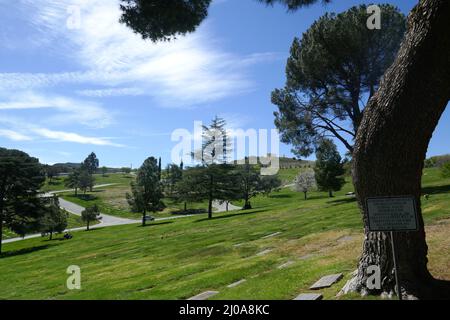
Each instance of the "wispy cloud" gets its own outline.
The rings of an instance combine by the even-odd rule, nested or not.
[[[50,122],[56,122],[60,124],[73,123],[99,128],[105,127],[113,123],[112,114],[97,103],[70,98],[63,96],[38,94],[33,92],[27,92],[15,93],[5,101],[0,102],[0,110],[19,110],[42,109],[55,109],[59,112],[49,118]]]
[[[19,132],[7,129],[0,129],[0,136],[5,137],[13,141],[28,141],[32,140],[32,138]]]
[[[2,115],[0,118],[0,124],[7,127],[0,129],[0,136],[1,136],[14,141],[23,141],[36,140],[41,138],[56,142],[64,142],[102,146],[124,147],[124,145],[113,142],[111,138],[87,136],[72,132],[53,130],[36,125],[31,123],[25,122],[19,118],[15,117],[10,117]]]
[[[56,131],[43,128],[31,128],[31,131],[41,136],[42,137],[57,141],[64,142],[70,142],[74,143],[95,145],[102,146],[106,146],[123,147],[123,145],[117,144],[112,142],[108,139],[104,138],[93,137],[83,136],[76,133],[66,132],[60,131]]]
[[[156,44],[143,40],[124,25],[119,23],[120,11],[118,1],[104,0],[47,0],[44,5],[36,1],[20,0],[21,6],[28,8],[28,18],[35,31],[41,31],[37,39],[59,39],[58,43],[68,43],[67,55],[79,64],[80,71],[48,74],[0,74],[0,88],[22,87],[23,89],[59,85],[66,83],[80,83],[86,85],[96,85],[97,89],[87,88],[77,91],[82,95],[92,97],[102,97],[124,95],[149,95],[166,105],[179,107],[208,102],[252,90],[255,84],[248,77],[245,70],[249,65],[266,61],[274,57],[274,53],[258,53],[247,56],[237,56],[220,49],[220,43],[202,27],[195,33],[185,37],[181,37],[175,41]],[[74,5],[79,6],[81,15],[80,28],[72,30],[67,29],[66,22],[69,17],[67,8]]]
[[[145,95],[145,91],[143,89],[135,88],[113,88],[109,89],[99,89],[85,90],[81,90],[77,91],[78,94],[83,96],[90,97],[101,98],[105,97],[124,96],[134,96]]]

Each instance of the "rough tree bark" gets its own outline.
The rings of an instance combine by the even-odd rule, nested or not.
[[[1,209],[0,214],[0,256],[2,253],[2,246],[3,230],[3,223],[2,210],[4,209]]]
[[[428,146],[434,130],[450,98],[450,0],[421,0],[408,16],[408,30],[396,60],[386,73],[377,92],[370,101],[366,109],[357,135],[353,157],[353,179],[365,226],[365,238],[357,275],[346,286],[346,290],[358,291],[364,294],[378,294],[382,292],[395,293],[395,281],[389,234],[381,232],[367,232],[367,215],[364,202],[367,197],[384,196],[413,195],[416,199],[420,231],[395,234],[395,238],[403,297],[408,298],[427,298],[433,295],[433,279],[427,268],[427,247],[420,203],[422,169]],[[367,289],[367,279],[366,268],[371,265],[377,265],[381,268],[382,284],[381,292]]]

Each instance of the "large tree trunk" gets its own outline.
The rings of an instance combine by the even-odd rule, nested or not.
[[[0,256],[2,253],[2,245],[3,229],[3,217],[1,211],[0,212]]]
[[[210,197],[208,203],[208,219],[212,219],[212,204],[213,200],[212,197]]]
[[[416,199],[419,218],[419,232],[398,233],[394,237],[396,244],[402,293],[404,297],[428,298],[434,290],[432,278],[427,268],[427,249],[424,226],[420,205],[422,169],[428,146],[434,130],[450,98],[450,0],[421,0],[408,17],[408,30],[396,60],[386,73],[378,91],[370,101],[367,107],[357,135],[353,157],[353,179],[360,207],[363,213],[365,228],[365,238],[357,276],[348,283],[347,289],[355,290],[364,293],[381,293],[367,288],[367,266],[377,265],[381,268],[382,292],[395,292],[395,279],[389,234],[381,232],[369,232],[367,228],[367,214],[364,203],[367,197],[384,196],[413,195]]]
[[[210,184],[209,197],[208,214],[208,219],[212,219],[212,214],[213,192],[214,178],[212,174],[210,176]]]
[[[2,246],[3,228],[3,218],[4,220],[3,213],[3,207],[4,209],[3,199],[4,197],[2,192],[0,195],[0,256],[2,253]]]
[[[145,219],[146,215],[146,211],[144,210],[142,214],[142,226],[146,226],[146,220]]]

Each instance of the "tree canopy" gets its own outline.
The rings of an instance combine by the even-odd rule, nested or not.
[[[38,221],[44,212],[42,209],[42,204],[38,195],[39,191],[45,180],[45,172],[38,159],[31,157],[22,151],[0,148],[0,240],[2,235],[2,227],[7,226],[13,231],[20,235],[24,235],[28,232],[34,231],[33,229],[38,228]],[[0,254],[1,252],[1,243],[0,245]]]
[[[120,6],[122,13],[120,21],[129,27],[136,33],[140,34],[145,39],[149,39],[154,42],[161,41],[168,41],[174,39],[178,36],[194,32],[197,28],[208,15],[208,10],[212,0],[173,0],[169,1],[165,0],[121,0]],[[269,5],[277,3],[283,4],[290,10],[295,10],[301,7],[311,5],[318,0],[256,0]],[[327,3],[331,0],[322,0],[323,3]]]
[[[59,201],[57,196],[53,196],[53,197],[47,200],[45,206],[45,212],[43,216],[39,219],[40,231],[44,234],[48,234],[50,239],[52,241],[53,233],[61,233],[67,228],[68,224],[68,213],[59,207]]]
[[[148,211],[153,212],[161,211],[166,207],[162,199],[164,198],[162,184],[160,180],[160,176],[158,162],[155,157],[150,157],[144,161],[144,162],[137,172],[136,182],[131,182],[131,194],[127,194],[127,199],[129,204],[134,212],[141,212],[143,217],[142,220],[142,224],[145,225],[145,216]]]
[[[321,142],[316,153],[316,164],[314,168],[315,176],[319,190],[324,191],[328,191],[331,198],[333,191],[339,191],[345,183],[345,180],[342,176],[344,175],[345,171],[341,157],[333,141],[328,139],[321,140]]]
[[[92,153],[88,155],[88,156],[84,161],[82,165],[83,168],[91,175],[95,173],[99,166],[99,161],[95,153],[93,151]]]
[[[294,189],[298,192],[303,192],[305,200],[307,199],[307,193],[317,186],[315,177],[315,173],[311,170],[306,170],[297,175],[297,176],[294,181]]]
[[[82,221],[86,223],[87,227],[87,231],[91,230],[90,229],[90,223],[100,219],[100,211],[97,205],[95,203],[93,206],[89,207],[82,211],[81,216]]]
[[[441,168],[441,173],[442,177],[446,178],[450,178],[450,162],[447,162],[443,164]]]

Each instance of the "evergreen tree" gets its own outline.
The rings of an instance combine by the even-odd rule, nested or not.
[[[93,189],[94,181],[95,181],[93,175],[89,174],[89,172],[85,170],[81,170],[79,177],[79,181],[78,186],[81,191],[83,191],[83,192],[85,195],[88,189],[92,190]]]
[[[234,166],[226,164],[213,164],[208,166],[199,166],[186,169],[183,173],[183,178],[177,185],[178,200],[188,202],[199,202],[204,200],[208,200],[208,218],[211,219],[213,210],[213,201],[227,201],[235,195],[237,185],[235,180],[236,176],[234,172]]]
[[[333,191],[339,191],[345,183],[345,179],[342,177],[345,173],[345,169],[340,155],[333,141],[325,138],[320,144],[316,153],[316,164],[314,170],[317,183],[320,191],[328,191],[331,198],[333,195]]]
[[[39,222],[40,226],[40,230],[44,235],[47,234],[49,235],[49,239],[52,240],[54,233],[61,233],[67,228],[68,224],[68,213],[60,208],[59,201],[57,196],[54,196],[46,201],[49,203],[44,206],[45,214],[41,218]]]
[[[342,143],[349,151],[353,152],[352,141],[355,137],[363,115],[364,106],[376,91],[381,77],[394,60],[398,50],[406,28],[405,16],[396,7],[389,5],[380,5],[383,15],[381,30],[374,31],[367,28],[366,23],[368,17],[366,5],[359,5],[339,14],[326,14],[320,18],[299,38],[294,38],[286,68],[286,83],[284,88],[273,90],[272,101],[279,109],[275,114],[275,124],[282,134],[282,141],[294,145],[293,151],[300,156],[310,156],[324,136],[333,136]]]
[[[165,174],[166,172],[164,181],[165,191],[168,197],[174,197],[176,192],[177,192],[176,187],[177,183],[182,180],[182,169],[178,165],[172,164],[170,164],[166,166]]]
[[[228,155],[232,152],[231,148],[231,144],[227,135],[226,122],[225,120],[216,116],[212,121],[210,125],[202,127],[202,146],[200,150],[196,150],[193,155],[195,159],[201,161],[202,164],[206,166],[213,164],[224,164],[228,162]]]
[[[158,161],[153,157],[150,158],[146,159],[142,166],[138,169],[136,181],[131,183],[131,194],[127,193],[126,196],[129,204],[134,212],[142,212],[142,225],[145,226],[146,222],[146,212],[154,212],[161,211],[166,207],[162,200],[164,196],[161,182],[159,176],[159,172]]]
[[[82,170],[85,171],[91,176],[92,184],[88,185],[91,193],[93,188],[95,177],[94,179],[94,175],[99,167],[99,161],[95,153],[93,151],[84,161],[82,164]]]
[[[68,188],[74,189],[75,195],[76,197],[78,193],[78,189],[80,185],[80,181],[81,171],[80,169],[75,169],[65,180],[65,186]]]
[[[447,162],[443,164],[441,168],[441,174],[443,178],[450,178],[450,162]]]
[[[94,222],[100,219],[100,211],[97,205],[96,204],[90,207],[89,207],[82,211],[81,215],[82,221],[86,223],[87,229],[88,232],[90,229],[90,223],[93,222]]]
[[[161,182],[162,172],[162,168],[161,157],[159,157],[158,166],[158,177]]]
[[[36,231],[38,227],[38,220],[43,214],[41,199],[38,197],[39,191],[45,180],[45,172],[38,160],[21,151],[0,148],[0,239],[1,239],[3,231],[3,227],[7,227],[21,236],[29,232]],[[0,240],[0,253],[2,249]]]
[[[238,193],[237,197],[231,197],[230,201],[235,199],[232,198],[236,198],[244,201],[243,209],[246,210],[252,208],[250,200],[257,195],[266,191],[266,186],[263,181],[264,177],[262,177],[260,173],[260,169],[258,166],[249,164],[249,160],[246,156],[245,164],[236,166],[235,172],[236,174],[236,185]]]

